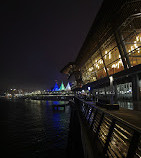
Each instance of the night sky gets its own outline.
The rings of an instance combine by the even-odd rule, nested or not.
[[[67,63],[75,60],[91,26],[98,11],[103,0],[36,0],[32,1],[28,0],[7,1],[5,0],[0,6],[0,14],[1,18],[0,27],[0,40],[1,38],[0,47],[0,88],[24,88],[45,89],[50,88],[55,85],[55,80],[58,80],[59,84],[62,80],[66,84],[66,79],[65,75],[61,74],[60,71]]]

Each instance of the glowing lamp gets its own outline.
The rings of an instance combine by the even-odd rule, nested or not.
[[[88,88],[89,92],[91,88],[89,86]]]
[[[110,85],[113,85],[113,79],[114,81],[113,76],[111,76],[109,77],[110,81]]]

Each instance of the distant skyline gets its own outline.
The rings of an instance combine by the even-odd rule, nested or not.
[[[22,1],[3,1],[1,5],[0,4],[1,20],[0,31],[1,35],[0,58],[0,68],[1,72],[0,79],[0,89],[5,88],[24,88],[45,89],[49,89],[55,85],[55,79],[59,83],[64,82],[64,84],[67,84],[66,76],[60,73],[60,70],[69,62],[75,60],[91,26],[100,7],[103,0],[70,0],[66,1],[64,0],[56,1],[58,0],[50,1],[46,0]]]

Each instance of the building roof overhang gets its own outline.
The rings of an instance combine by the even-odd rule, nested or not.
[[[60,72],[65,74],[69,74],[70,70],[72,69],[75,64],[74,62],[70,62],[61,69],[63,70],[60,70]]]

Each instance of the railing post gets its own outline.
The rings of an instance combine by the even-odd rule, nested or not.
[[[111,125],[109,129],[109,133],[108,133],[105,145],[103,151],[104,155],[105,155],[108,148],[108,147],[110,140],[112,134],[114,129],[115,123],[115,119],[113,119]]]
[[[98,110],[96,109],[93,120],[90,126],[90,129],[92,129],[94,122],[95,119],[97,114]]]
[[[90,119],[90,118],[92,114],[94,108],[92,106],[91,112],[88,119],[88,124]]]
[[[100,129],[100,127],[101,125],[104,117],[104,113],[103,111],[100,119],[99,124],[96,131],[96,135],[97,137]]]
[[[85,108],[86,106],[85,113],[85,118],[87,116],[88,108],[88,104],[85,103]]]
[[[135,154],[136,150],[138,146],[140,134],[138,133],[140,132],[134,131],[130,144],[127,155],[127,158],[133,158]]]
[[[90,109],[88,103],[87,106],[87,110],[85,118],[86,116],[86,119],[89,112]]]

